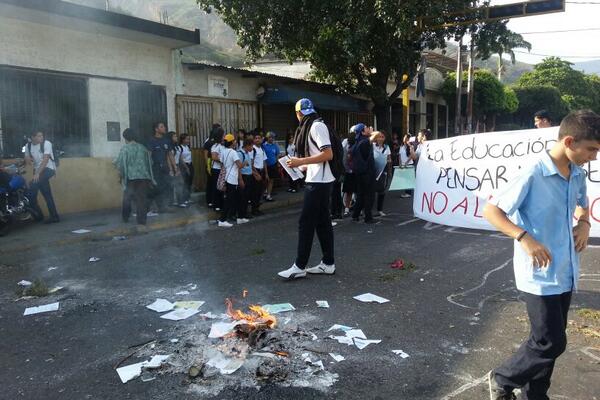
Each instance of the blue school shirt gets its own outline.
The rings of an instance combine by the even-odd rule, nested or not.
[[[587,209],[586,176],[582,168],[571,163],[569,180],[563,177],[548,154],[544,153],[542,158],[517,178],[510,182],[488,201],[503,210],[515,224],[527,231],[533,238],[545,246],[550,252],[552,260],[547,268],[534,268],[532,259],[524,250],[519,242],[514,241],[514,270],[516,285],[519,290],[536,295],[557,295],[576,289],[579,276],[580,258],[574,247],[573,226],[573,216],[577,205]]]
[[[244,167],[240,170],[242,175],[252,175],[252,167],[254,160],[254,155],[253,155],[255,151],[254,148],[252,152],[248,153],[242,149],[243,150],[238,150],[238,152],[240,157],[240,161],[244,164],[248,163],[248,165],[244,165]]]
[[[264,144],[263,142],[263,148],[266,154],[267,158],[267,166],[272,166],[276,164],[277,162],[278,156],[280,152],[279,146],[275,143],[276,142],[272,143],[265,142]]]

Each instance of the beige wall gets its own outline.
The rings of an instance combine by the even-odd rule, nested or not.
[[[190,96],[199,96],[208,97],[208,76],[220,76],[228,79],[229,96],[226,98],[218,98],[224,100],[228,99],[250,101],[257,101],[257,89],[259,85],[259,78],[243,78],[240,72],[230,72],[217,69],[209,68],[202,70],[190,70],[184,67],[182,74],[183,78],[183,94]]]

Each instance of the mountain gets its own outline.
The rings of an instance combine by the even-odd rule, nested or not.
[[[584,72],[588,74],[593,74],[600,75],[600,59],[595,59],[597,60],[593,60],[575,63],[573,66],[573,68]]]

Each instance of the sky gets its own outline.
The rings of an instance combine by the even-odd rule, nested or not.
[[[520,18],[516,18],[509,21],[508,26],[512,31],[523,34],[524,39],[532,44],[531,54],[524,54],[520,52],[528,53],[526,49],[518,49],[519,53],[516,52],[517,60],[533,64],[540,62],[546,55],[558,56],[572,62],[579,62],[594,59],[600,59],[600,0],[566,0],[565,12]],[[530,34],[524,34],[530,32],[543,32],[565,30],[584,29],[595,28],[596,30],[573,32],[565,32]],[[517,0],[492,0],[492,5],[513,3]],[[545,56],[534,55],[540,54]]]

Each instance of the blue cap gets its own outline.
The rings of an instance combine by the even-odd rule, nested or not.
[[[364,131],[366,127],[365,124],[361,123],[359,123],[351,127],[350,132],[357,134],[362,134]]]
[[[295,106],[295,110],[296,112],[300,112],[304,115],[308,115],[316,112],[314,108],[313,104],[311,100],[307,98],[301,98],[303,99],[298,100]]]

